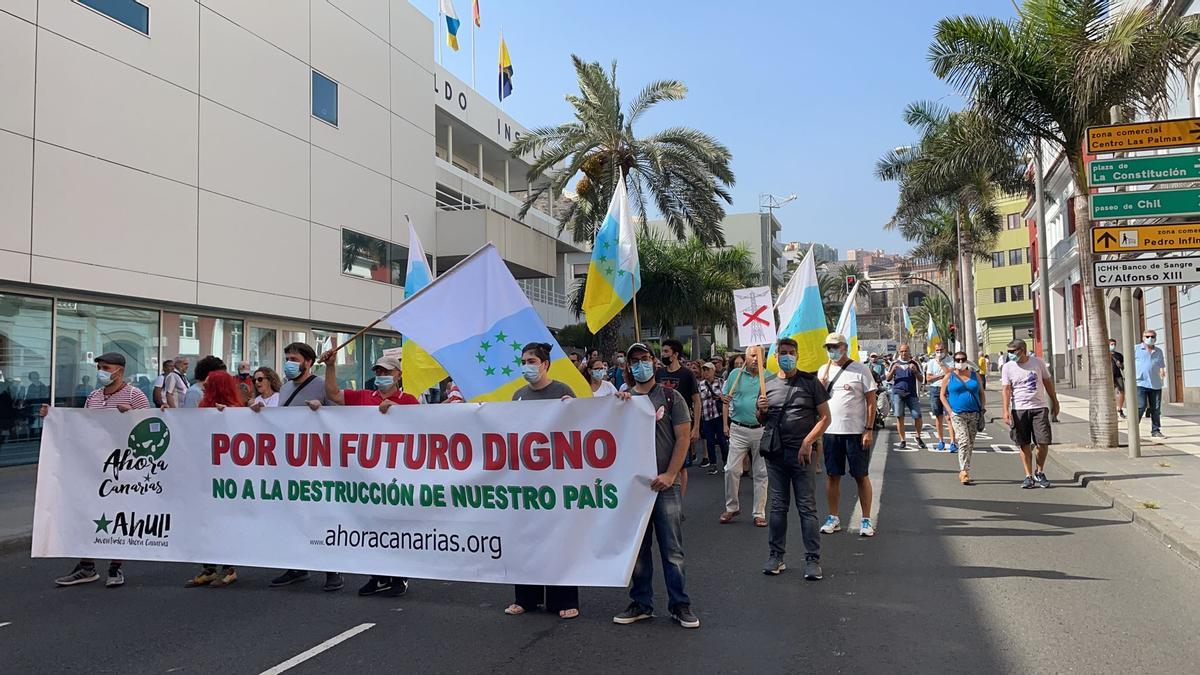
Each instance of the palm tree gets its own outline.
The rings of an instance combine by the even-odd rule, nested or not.
[[[1010,133],[1063,151],[1074,179],[1073,206],[1088,339],[1090,420],[1090,434],[1093,444],[1115,448],[1118,436],[1108,352],[1104,290],[1094,286],[1091,229],[1087,200],[1089,186],[1082,146],[1088,126],[1109,124],[1111,109],[1153,117],[1164,112],[1173,76],[1185,72],[1196,45],[1200,43],[1200,16],[1179,16],[1158,0],[1117,13],[1111,12],[1109,0],[1025,0],[1015,21],[965,16],[941,19],[928,55],[934,74],[971,95],[977,108]]]
[[[572,55],[581,92],[566,96],[574,111],[574,121],[535,129],[512,144],[513,157],[534,156],[527,177],[531,188],[520,213],[522,217],[535,202],[549,191],[551,197],[562,193],[576,176],[575,195],[560,221],[560,231],[569,227],[576,242],[590,242],[603,218],[619,177],[625,177],[633,209],[646,222],[647,203],[651,201],[671,233],[681,240],[690,232],[708,246],[725,244],[720,222],[726,217],[724,205],[733,203],[728,190],[734,183],[728,148],[707,134],[689,127],[674,126],[642,138],[635,135],[633,125],[659,102],[683,100],[688,90],[678,79],[649,82],[623,112],[615,61],[608,70]]]
[[[918,328],[915,334],[925,338],[929,319],[932,315],[934,325],[944,344],[948,344],[950,332],[949,327],[953,321],[951,308],[945,299],[939,295],[929,295],[924,298],[921,305],[910,309],[910,318]]]
[[[931,215],[935,219],[953,213],[958,277],[955,286],[962,313],[960,324],[966,351],[972,360],[977,356],[975,294],[973,258],[985,256],[994,244],[1003,225],[994,205],[1000,194],[1026,189],[1027,185],[1021,166],[1018,141],[983,113],[973,109],[953,113],[934,103],[918,102],[909,105],[905,112],[905,120],[920,133],[919,143],[888,152],[877,164],[876,176],[885,180],[897,180],[900,184],[899,202],[891,226],[899,228],[907,221],[917,221],[909,230],[926,228]],[[943,238],[938,246],[946,246]]]
[[[681,242],[644,234],[638,237],[638,246],[642,283],[639,293],[639,318],[643,327],[656,327],[665,335],[671,335],[676,326],[691,325],[699,336],[714,325],[731,325],[734,310],[732,292],[736,289],[755,285],[760,280],[750,252],[745,246],[714,248],[707,246],[694,236]],[[582,304],[586,279],[575,284],[570,297],[571,308],[577,316],[582,314]],[[615,335],[610,338],[601,335],[600,341],[605,348],[615,347]],[[617,326],[621,322],[613,321],[609,326]]]

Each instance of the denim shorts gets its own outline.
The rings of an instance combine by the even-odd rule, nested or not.
[[[850,476],[857,478],[867,476],[870,460],[870,449],[863,447],[861,434],[824,434],[822,445],[822,451],[826,473],[830,476],[842,476],[846,474],[848,464]]]
[[[893,414],[897,417],[903,416],[906,407],[909,414],[914,420],[921,418],[922,414],[920,398],[916,393],[912,393],[905,395],[893,393],[892,397],[893,409]]]
[[[930,402],[932,413],[934,417],[941,417],[946,415],[946,410],[942,403],[940,395],[940,388],[930,388]]]

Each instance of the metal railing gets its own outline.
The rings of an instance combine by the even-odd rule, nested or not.
[[[566,295],[546,286],[553,280],[545,279],[517,279],[518,283],[530,300],[565,309],[568,305]]]

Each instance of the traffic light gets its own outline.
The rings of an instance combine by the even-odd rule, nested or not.
[[[949,332],[948,339],[950,344],[954,344],[955,340],[956,328],[955,324],[952,323],[948,325],[948,334]]]
[[[857,278],[856,275],[848,275],[845,277],[846,287],[846,294],[848,297],[857,282]]]

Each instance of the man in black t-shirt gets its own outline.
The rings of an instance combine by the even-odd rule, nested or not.
[[[1126,419],[1124,409],[1125,397],[1124,374],[1124,356],[1117,348],[1117,341],[1114,339],[1109,339],[1109,346],[1110,352],[1119,418],[1123,420]]]
[[[778,342],[777,351],[780,374],[766,381],[766,391],[759,397],[758,414],[760,422],[776,428],[782,450],[778,456],[767,455],[768,487],[768,523],[769,557],[763,574],[777,575],[784,570],[788,511],[793,494],[800,518],[805,555],[804,577],[809,580],[820,580],[823,575],[820,560],[820,533],[816,508],[813,457],[814,444],[821,438],[832,420],[828,404],[829,393],[815,375],[797,370],[797,343],[788,337]],[[767,443],[765,432],[763,444]]]
[[[662,342],[661,359],[663,367],[656,370],[655,377],[657,382],[668,389],[672,389],[683,398],[691,412],[691,441],[693,445],[700,437],[701,400],[695,375],[682,362],[686,357],[683,352],[682,343],[674,339],[667,339]],[[686,467],[691,466],[693,459],[690,449],[681,476],[681,495],[686,494],[687,478]]]

